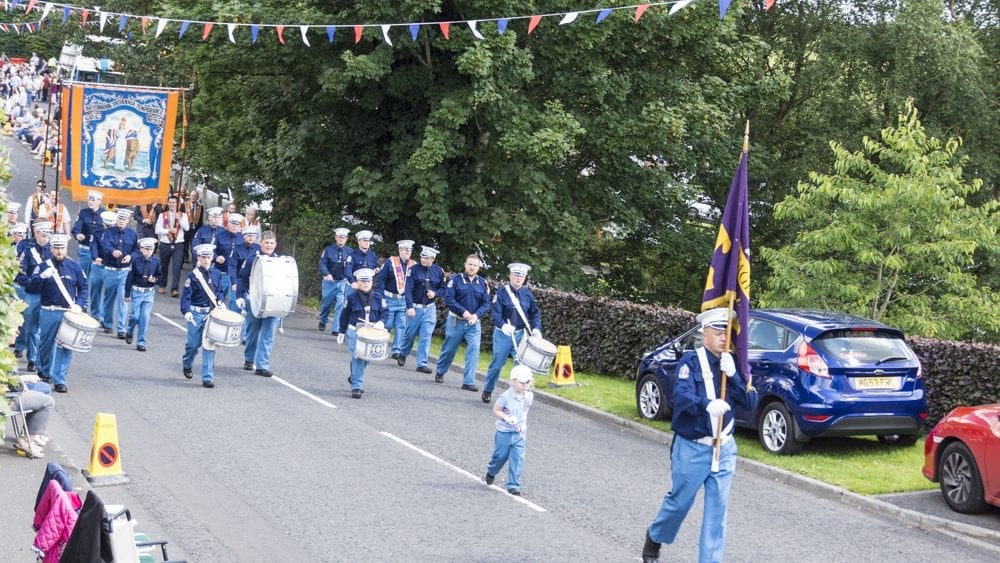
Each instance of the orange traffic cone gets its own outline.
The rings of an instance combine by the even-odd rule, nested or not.
[[[575,382],[573,365],[570,346],[559,345],[557,349],[557,353],[555,361],[553,365],[553,375],[551,380],[548,384],[549,387],[577,387],[580,385]]]

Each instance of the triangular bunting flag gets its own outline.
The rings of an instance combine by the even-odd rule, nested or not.
[[[208,38],[210,34],[214,24],[211,22],[207,22],[204,24],[202,37],[201,39],[204,41]]]
[[[635,22],[638,22],[641,17],[648,9],[651,4],[642,4],[637,6],[635,16]]]
[[[123,32],[125,29],[127,24],[128,16],[124,14],[121,14],[119,18],[119,25],[118,29],[119,33]]]
[[[505,33],[507,29],[509,22],[507,18],[502,18],[497,21],[498,33],[501,35]]]
[[[236,23],[227,23],[227,28],[228,38],[232,44],[236,43],[234,36],[234,32],[236,27]]]
[[[12,24],[12,26],[15,31],[19,36],[20,34],[20,29],[18,24]]]
[[[89,14],[89,10],[85,8],[82,12],[81,26],[82,25],[86,25],[88,20]]]
[[[168,21],[168,20],[159,17],[157,24],[155,32],[155,37],[159,37],[162,33]]]
[[[276,28],[276,33],[280,44],[285,45],[285,41],[283,36],[284,26],[282,25],[277,25]]]
[[[100,12],[99,15],[99,29],[102,34],[109,14],[105,12]]]
[[[419,33],[420,27],[418,24],[409,24],[409,31],[412,41],[416,41]]]
[[[68,6],[64,6],[63,9],[62,23],[65,23],[69,18],[71,11],[70,7]]]
[[[25,15],[29,14],[32,11],[34,7],[37,2],[37,0],[29,0],[28,4],[25,10]]]
[[[53,6],[51,3],[46,3],[44,9],[42,13],[41,20],[45,20],[50,12]]]
[[[357,25],[354,26],[355,44],[359,43],[362,37],[363,31],[363,26]]]
[[[731,0],[719,0],[719,10],[720,20],[723,19],[731,3]]]
[[[146,34],[148,25],[150,18],[147,16],[143,16],[141,19],[141,25],[143,33],[144,34]]]
[[[328,40],[331,44],[333,42],[336,30],[336,27],[332,26],[327,26],[326,29]]]
[[[440,31],[441,29],[442,34],[445,38],[447,41],[449,38],[449,32],[450,26],[449,22],[440,22],[439,25]]]
[[[685,7],[693,2],[693,0],[681,0],[674,4],[670,9],[668,15],[673,15]]]
[[[388,33],[391,25],[387,24],[380,25],[383,36],[384,41],[391,46],[393,45],[390,37]]]
[[[529,36],[541,21],[542,17],[541,15],[536,15],[531,17],[529,21],[528,32]]]
[[[191,22],[186,20],[182,22],[179,31],[179,33],[178,38],[182,38],[189,26]]]
[[[0,30],[4,31],[9,33],[9,29],[7,28],[6,24],[0,23]]]
[[[475,38],[479,40],[485,40],[484,36],[477,30],[477,20],[471,20],[466,22]]]
[[[577,18],[580,12],[569,12],[571,13],[566,13],[559,23],[559,25],[565,25],[574,22]]]
[[[256,24],[252,24],[250,27],[251,29],[251,34],[252,44],[255,44],[258,38],[260,26]]]
[[[775,4],[775,0],[765,0],[765,11],[767,11]]]
[[[28,32],[31,33],[34,31],[34,30],[31,23],[26,23],[25,26]]]
[[[595,24],[599,24],[610,15],[613,11],[613,9],[602,9],[599,13],[596,19]]]
[[[309,41],[307,34],[310,26],[302,25],[300,26],[300,31],[302,42],[308,47],[312,46]]]

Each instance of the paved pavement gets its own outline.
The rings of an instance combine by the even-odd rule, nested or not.
[[[205,390],[179,376],[183,331],[176,300],[158,296],[149,353],[141,354],[111,337],[99,335],[93,352],[74,357],[69,395],[59,395],[50,431],[54,439],[46,454],[68,467],[78,486],[86,486],[78,470],[87,463],[94,412],[114,412],[118,416],[124,468],[133,480],[128,485],[97,490],[106,502],[128,505],[145,533],[171,540],[171,555],[195,561],[264,560],[635,560],[642,533],[668,486],[665,448],[669,435],[541,392],[534,410],[524,499],[516,499],[477,481],[489,453],[490,415],[475,395],[459,390],[457,373],[438,386],[411,369],[373,363],[364,400],[349,400],[345,380],[346,352],[315,330],[315,320],[305,311],[290,317],[275,349],[276,378],[247,376],[237,350],[220,351],[216,390]],[[1000,554],[998,530],[919,513],[907,507],[858,495],[748,460],[741,460],[731,502],[727,559],[937,561],[946,556],[957,561],[992,561]],[[45,463],[21,459],[6,447],[0,453],[0,471],[6,484],[0,492],[7,524],[0,538],[0,561],[29,560],[31,509]],[[700,507],[696,506],[676,545],[664,549],[682,559],[695,559]],[[19,171],[12,189],[23,202],[36,175]]]

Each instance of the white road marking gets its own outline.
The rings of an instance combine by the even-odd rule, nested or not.
[[[163,320],[184,332],[186,332],[186,328],[180,325],[163,315],[159,313],[154,312],[153,315]]]
[[[390,433],[382,431],[381,434],[414,451],[458,473],[478,482],[482,482],[481,478],[444,460],[439,458],[428,452]],[[540,512],[547,512],[547,510],[519,496],[511,495],[501,488],[495,485],[489,485],[488,488],[498,491],[512,499],[528,506],[534,510]]]

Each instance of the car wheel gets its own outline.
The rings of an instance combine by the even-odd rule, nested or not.
[[[778,455],[793,455],[801,451],[803,444],[795,439],[794,422],[787,408],[780,402],[772,402],[765,406],[761,412],[758,423],[759,440],[763,448],[770,453]]]
[[[651,420],[662,420],[667,418],[670,414],[670,410],[664,403],[664,399],[662,387],[658,378],[652,374],[647,374],[642,377],[636,391],[636,403],[638,412],[644,419]]]
[[[990,506],[985,502],[983,486],[978,468],[974,458],[966,446],[960,442],[953,442],[944,449],[940,459],[940,488],[946,502],[955,511],[968,514],[984,512]]]
[[[905,447],[914,445],[918,439],[918,435],[908,435],[892,434],[890,435],[878,435],[877,438],[880,443],[884,445],[897,446]]]

